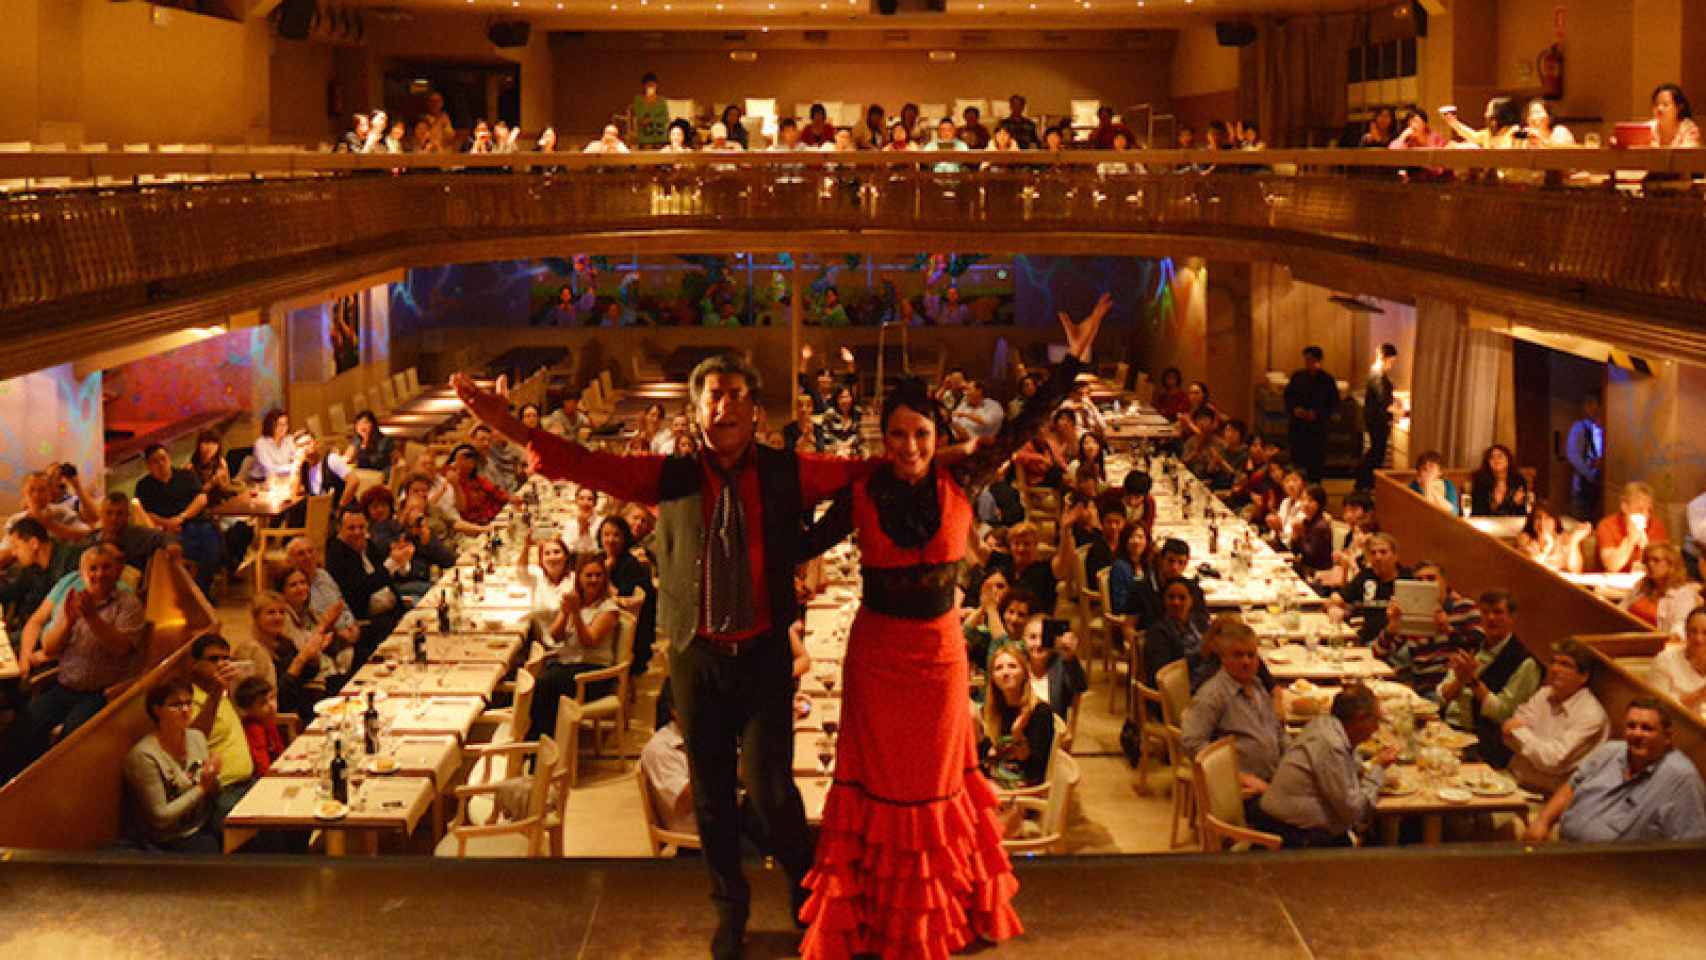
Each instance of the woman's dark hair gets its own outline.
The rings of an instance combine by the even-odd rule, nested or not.
[[[282,595],[288,582],[293,575],[303,576],[306,581],[308,575],[298,567],[290,567],[285,570],[277,579],[275,587],[280,594]]]
[[[684,135],[684,146],[691,147],[695,145],[695,133],[691,124],[685,119],[678,118],[670,123],[668,129],[681,129]]]
[[[1174,388],[1178,387],[1183,383],[1182,374],[1180,370],[1176,367],[1168,367],[1162,371],[1159,382],[1163,388],[1168,388],[1170,378]]]
[[[1312,501],[1324,510],[1328,503],[1328,495],[1323,485],[1317,484],[1310,484],[1304,489],[1303,496]]]
[[[188,679],[180,676],[172,676],[161,681],[146,691],[144,703],[146,712],[151,721],[158,722],[157,712],[173,694],[181,694],[193,697],[193,688]]]
[[[840,399],[843,394],[847,395],[851,403],[850,412],[857,411],[857,398],[851,386],[844,384],[839,386],[833,391],[831,399],[831,406],[839,412],[840,406]]]
[[[1194,603],[1195,598],[1191,588],[1191,583],[1186,577],[1173,577],[1166,581],[1161,590],[1161,595],[1164,599],[1169,590],[1176,585],[1183,588],[1188,598]]]
[[[602,551],[602,533],[606,527],[615,527],[621,535],[622,541],[618,554],[625,554],[633,545],[633,534],[630,526],[625,519],[616,515],[611,515],[604,518],[597,530],[600,548]]]
[[[1539,536],[1538,527],[1538,521],[1543,516],[1551,517],[1557,532],[1562,533],[1561,522],[1557,513],[1550,505],[1536,498],[1532,503],[1530,511],[1521,532],[1531,538]]]
[[[821,103],[813,103],[809,109],[809,118],[815,119],[821,116],[827,119],[827,111],[825,105]]]
[[[449,465],[454,466],[462,454],[466,452],[474,458],[477,464],[481,458],[477,450],[471,444],[463,443],[458,445],[452,450],[447,462]]]
[[[539,404],[530,402],[522,405],[517,412],[517,417],[524,417],[527,410],[530,408],[538,415],[543,416],[542,408]]]
[[[942,406],[931,393],[925,381],[918,377],[908,376],[899,381],[889,392],[883,402],[880,415],[881,430],[886,433],[889,421],[895,412],[903,408],[910,409],[932,421],[939,437],[951,436],[951,429],[947,415]]]
[[[1144,497],[1148,496],[1153,488],[1153,479],[1148,473],[1137,470],[1128,472],[1122,484],[1123,491],[1126,495]]]
[[[1650,101],[1655,103],[1660,93],[1669,92],[1676,105],[1679,120],[1692,118],[1692,106],[1679,84],[1667,82],[1659,85],[1653,91]]]
[[[1501,129],[1516,127],[1520,127],[1523,122],[1521,110],[1513,99],[1501,97],[1496,99],[1493,103],[1493,122]]]
[[[284,410],[275,407],[269,410],[263,417],[261,425],[261,433],[263,437],[271,438],[279,419],[287,415]]]
[[[1071,424],[1076,427],[1077,418],[1071,409],[1057,409],[1050,420],[1051,426],[1063,419],[1067,420]]]
[[[373,434],[376,437],[381,434],[380,424],[376,415],[371,409],[365,409],[356,414],[352,426],[366,420],[370,422],[372,426]]]
[[[395,513],[395,496],[389,488],[383,485],[368,488],[360,497],[360,504],[364,513],[369,512],[374,505],[382,503]]]
[[[1496,478],[1491,465],[1492,454],[1496,451],[1502,452],[1506,459],[1507,484],[1514,488],[1521,481],[1516,469],[1514,456],[1510,448],[1501,443],[1494,443],[1484,451],[1480,465],[1472,476],[1472,485],[1478,487],[1484,485],[1490,489]]]
[[[1443,455],[1436,451],[1428,451],[1421,454],[1415,462],[1415,468],[1418,473],[1430,464],[1436,466],[1443,468]]]
[[[1206,407],[1212,396],[1210,388],[1206,382],[1199,380],[1193,380],[1190,385],[1197,387],[1202,391],[1204,399],[1204,404]]]
[[[246,710],[256,705],[272,692],[274,686],[263,677],[250,676],[241,681],[233,692],[232,699],[235,706],[240,710]]]
[[[221,455],[223,448],[222,438],[217,432],[210,430],[204,430],[197,435],[195,446],[190,459],[192,466],[198,468],[204,466],[206,462],[216,460]],[[201,447],[208,442],[216,445],[214,452],[205,462],[202,456]]]
[[[724,109],[721,113],[719,119],[725,126],[729,126],[730,122],[729,117],[730,111],[735,111],[737,115],[744,115],[744,112],[738,104],[730,103]]]
[[[1106,450],[1101,438],[1092,432],[1087,431],[1079,436],[1078,455],[1081,471],[1086,466],[1091,467],[1093,474],[1099,480],[1106,480]],[[1094,458],[1088,458],[1085,453],[1085,441],[1093,441],[1097,443],[1099,448]]]

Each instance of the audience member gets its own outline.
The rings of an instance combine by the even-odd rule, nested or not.
[[[597,510],[599,493],[591,487],[582,486],[575,492],[575,511],[566,520],[561,532],[562,540],[572,554],[583,556],[598,552],[597,531],[600,520]]]
[[[68,736],[107,705],[107,689],[135,678],[145,666],[143,606],[133,593],[117,588],[122,559],[117,550],[104,545],[87,548],[79,559],[82,587],[70,589],[52,606],[40,642],[45,660],[58,660],[59,672],[41,689],[11,725],[0,769],[0,783],[11,779],[50,747],[57,726],[61,738]]]
[[[1066,718],[1076,706],[1080,697],[1089,687],[1087,673],[1077,654],[1078,640],[1070,630],[1062,630],[1051,637],[1048,618],[1034,614],[1026,623],[1023,638],[1029,680],[1038,697],[1046,702],[1058,714]]]
[[[1014,94],[1008,100],[1009,115],[999,122],[998,129],[1006,131],[1019,150],[1036,150],[1041,146],[1035,121],[1025,116],[1026,99],[1022,95]]]
[[[697,836],[698,828],[695,814],[686,742],[678,720],[672,713],[671,717],[658,727],[641,752],[639,762],[650,790],[658,805],[664,828],[679,833]]]
[[[979,754],[984,772],[1000,789],[1015,789],[1038,785],[1045,781],[1055,735],[1055,712],[1047,701],[1038,696],[1025,662],[1016,646],[1009,644],[997,647],[990,659],[989,674],[990,691],[985,697],[979,734]]]
[[[1523,516],[1529,511],[1530,493],[1526,479],[1515,469],[1511,450],[1503,444],[1492,444],[1483,455],[1482,462],[1471,478],[1472,514],[1478,516]]]
[[[1333,530],[1331,518],[1326,510],[1328,498],[1325,488],[1318,484],[1311,484],[1305,488],[1300,504],[1300,519],[1289,547],[1297,562],[1300,576],[1310,579],[1334,567]]]
[[[128,751],[123,765],[130,839],[145,849],[164,852],[218,854],[223,844],[211,818],[222,772],[217,758],[211,755],[203,732],[190,726],[194,708],[191,686],[185,679],[167,678],[146,691],[144,708],[154,728]]]
[[[1101,571],[1109,568],[1120,554],[1128,522],[1123,509],[1123,497],[1119,491],[1109,490],[1098,495],[1095,504],[1098,528],[1094,537],[1088,541],[1084,563],[1084,572],[1087,589],[1094,591],[1097,587]]]
[[[165,446],[152,443],[144,454],[147,472],[136,484],[135,495],[154,525],[167,534],[177,537],[182,547],[185,558],[195,565],[195,580],[203,593],[211,595],[214,575],[218,572],[223,555],[224,541],[217,527],[203,513],[207,505],[207,498],[196,475],[187,469],[174,468]]]
[[[22,508],[6,520],[7,533],[19,521],[25,518],[32,518],[56,544],[72,544],[86,539],[91,531],[78,514],[78,510],[69,504],[52,503],[53,481],[45,471],[31,473],[25,477],[22,493]],[[8,565],[16,559],[14,548],[9,536],[0,542],[0,566]]]
[[[102,499],[99,517],[99,525],[87,544],[108,543],[120,551],[125,565],[145,573],[155,552],[168,546],[169,540],[160,530],[131,523],[131,498],[121,492],[114,491]]]
[[[281,409],[273,408],[263,416],[252,454],[252,465],[244,480],[265,482],[294,476],[303,438],[291,436],[289,415]]]
[[[545,638],[549,659],[540,672],[533,697],[528,740],[550,735],[555,728],[560,697],[576,697],[580,685],[576,677],[613,666],[620,614],[616,595],[612,592],[603,559],[597,555],[580,560],[573,588],[562,595],[562,602]],[[608,677],[585,684],[587,702],[608,695],[616,686],[616,680]]]
[[[1456,729],[1477,734],[1479,758],[1497,767],[1507,767],[1511,754],[1503,742],[1502,725],[1513,716],[1518,706],[1527,701],[1541,685],[1541,666],[1515,634],[1516,603],[1503,589],[1483,592],[1477,601],[1481,615],[1482,646],[1478,651],[1456,651],[1449,656],[1450,674],[1440,684],[1439,693],[1445,720]]]
[[[1359,636],[1361,643],[1370,644],[1386,629],[1388,610],[1397,580],[1410,577],[1411,572],[1400,563],[1398,542],[1390,534],[1378,533],[1369,536],[1365,550],[1365,567],[1328,600],[1329,605],[1340,607],[1354,623],[1360,621]]]
[[[1458,652],[1479,650],[1484,642],[1479,607],[1449,587],[1440,566],[1425,561],[1415,567],[1412,577],[1417,580],[1437,583],[1439,590],[1437,604],[1432,612],[1432,631],[1420,632],[1403,628],[1404,609],[1394,600],[1388,606],[1385,628],[1373,644],[1373,653],[1393,667],[1399,680],[1425,698],[1435,698],[1440,684],[1450,672],[1452,656]]]
[[[215,828],[223,823],[224,818],[249,789],[255,773],[241,719],[229,697],[242,677],[232,659],[230,643],[218,634],[206,634],[193,641],[190,650],[190,675],[196,712],[191,724],[205,735],[210,755],[219,762],[219,789],[211,816]]]
[[[1595,669],[1594,655],[1585,645],[1571,637],[1556,646],[1546,673],[1546,684],[1520,706],[1502,728],[1503,742],[1512,752],[1509,768],[1520,786],[1532,791],[1549,793],[1563,784],[1581,760],[1607,738],[1608,722],[1604,709],[1588,686]]]
[[[414,545],[404,538],[394,542],[388,553],[382,553],[370,542],[367,516],[358,508],[348,508],[340,515],[336,534],[326,547],[325,569],[336,583],[349,611],[362,626],[354,655],[356,664],[365,662],[380,643],[394,631],[404,612],[402,600],[394,582],[395,576],[408,570],[413,556]]]
[[[1653,117],[1649,124],[1652,131],[1651,146],[1662,148],[1698,148],[1702,146],[1702,137],[1693,115],[1690,103],[1680,86],[1674,83],[1664,83],[1656,87],[1651,97]]]
[[[286,544],[286,558],[289,568],[279,581],[282,593],[290,603],[299,628],[304,630],[329,621],[340,646],[352,646],[359,637],[359,627],[334,578],[324,567],[322,562],[323,552],[305,537],[295,537]],[[304,582],[300,585],[293,585],[291,571],[299,572]]]
[[[492,523],[509,499],[508,493],[480,474],[481,456],[473,446],[462,443],[451,452],[448,479],[453,498],[450,502],[460,519],[479,528]]]
[[[1058,584],[1066,579],[1070,569],[1067,552],[1074,548],[1069,525],[1064,522],[1060,523],[1059,540],[1053,557],[1043,558],[1039,548],[1039,531],[1035,525],[1025,522],[1009,528],[1008,537],[1013,563],[1012,585],[1024,588],[1038,599],[1039,608],[1036,612],[1051,617],[1056,606]]]
[[[486,424],[478,424],[469,432],[469,443],[479,456],[481,463],[480,473],[498,489],[508,495],[518,489],[527,476],[527,454],[505,438],[495,435]]]
[[[1108,581],[1108,604],[1114,614],[1140,620],[1145,612],[1142,596],[1147,583],[1155,577],[1149,534],[1142,524],[1128,522],[1122,533],[1116,557],[1110,566]]]
[[[1409,489],[1423,497],[1428,504],[1452,516],[1461,516],[1461,505],[1460,496],[1454,482],[1443,475],[1443,457],[1436,451],[1428,451],[1420,455],[1416,462],[1416,475],[1409,485]]]
[[[1621,607],[1652,626],[1660,633],[1679,638],[1683,636],[1687,614],[1701,604],[1701,586],[1689,579],[1680,551],[1667,541],[1647,544],[1643,552],[1646,573],[1624,599]]]
[[[278,710],[279,706],[272,684],[262,677],[253,676],[240,680],[232,694],[232,700],[238,709],[256,777],[266,775],[287,746],[279,726]]]
[[[1390,373],[1396,363],[1397,349],[1392,343],[1383,343],[1377,351],[1365,389],[1362,411],[1364,427],[1367,435],[1367,447],[1355,481],[1355,489],[1364,491],[1374,489],[1374,471],[1385,468],[1392,424],[1397,416],[1395,390]]]
[[[1167,417],[1175,420],[1191,411],[1188,395],[1184,389],[1182,375],[1177,367],[1167,367],[1162,372],[1152,396],[1152,404],[1158,412]]]
[[[1605,571],[1615,573],[1629,573],[1641,559],[1648,544],[1670,541],[1663,519],[1654,514],[1654,496],[1651,486],[1637,481],[1624,485],[1618,511],[1601,519],[1595,528],[1600,564]]]
[[[1198,688],[1181,721],[1181,743],[1187,753],[1194,756],[1218,738],[1230,736],[1235,739],[1240,785],[1248,806],[1266,790],[1285,750],[1287,738],[1283,721],[1258,675],[1261,664],[1257,636],[1249,627],[1241,623],[1220,632],[1214,645],[1220,669]]]
[[[4,625],[9,637],[21,637],[26,625],[33,618],[54,585],[55,578],[50,570],[54,552],[53,541],[41,523],[32,517],[27,516],[11,522],[6,534],[13,562],[0,581],[0,606],[4,612]]]
[[[1379,702],[1365,686],[1352,685],[1335,695],[1330,712],[1313,720],[1288,746],[1260,802],[1258,827],[1279,833],[1286,847],[1349,846],[1350,832],[1370,824],[1379,790],[1388,769],[1396,760],[1395,747],[1380,748],[1367,771],[1359,763],[1355,749],[1377,732],[1380,723]]]
[[[658,149],[667,142],[667,131],[670,121],[668,102],[660,96],[660,85],[656,73],[648,72],[641,78],[641,92],[634,97],[630,111],[636,146],[642,149]]]
[[[1016,650],[1023,642],[1026,625],[1040,605],[1036,598],[1023,588],[1011,588],[1004,573],[995,571],[985,578],[980,588],[980,605],[963,620],[963,630],[967,643],[969,664],[974,673],[985,673],[992,652],[1001,646],[1011,644]]]
[[[1673,720],[1658,700],[1643,697],[1632,700],[1624,712],[1623,739],[1605,742],[1587,756],[1565,784],[1554,793],[1526,831],[1525,840],[1543,843],[1557,826],[1560,839],[1569,842],[1645,842],[1706,839],[1706,788],[1692,760],[1672,747]]]
[[[1320,482],[1324,476],[1326,450],[1329,422],[1338,405],[1339,396],[1335,378],[1321,367],[1325,354],[1319,346],[1311,345],[1303,350],[1304,367],[1292,374],[1285,391],[1284,400],[1289,419],[1288,434],[1291,458],[1311,482]]]
[[[1199,665],[1202,653],[1203,630],[1196,612],[1196,598],[1191,583],[1182,577],[1174,577],[1165,581],[1160,589],[1162,605],[1161,615],[1148,624],[1143,651],[1146,680],[1152,685],[1161,668],[1176,660],[1184,659],[1194,673],[1206,674],[1207,670]],[[1167,555],[1165,546],[1163,553],[1164,562]]]
[[[981,122],[981,111],[975,106],[967,106],[962,113],[962,122],[959,129],[961,138],[970,150],[984,150],[988,145],[991,138],[989,131]]]
[[[987,396],[982,380],[968,379],[964,396],[960,404],[953,412],[953,423],[957,430],[962,431],[969,437],[985,438],[994,436],[998,433],[1005,418],[1005,414],[999,402]]]
[[[1580,573],[1584,567],[1581,545],[1593,529],[1590,524],[1580,523],[1567,533],[1562,528],[1562,521],[1548,504],[1535,499],[1530,514],[1518,536],[1517,546],[1527,557],[1557,572]]]
[[[1653,688],[1661,694],[1672,697],[1687,710],[1697,715],[1706,715],[1706,607],[1697,607],[1686,616],[1683,644],[1670,645],[1653,658],[1649,678]]]
[[[277,707],[301,718],[305,723],[313,721],[313,705],[334,687],[329,683],[332,666],[325,654],[334,641],[333,625],[336,615],[344,611],[340,603],[330,614],[305,628],[295,620],[289,601],[280,593],[264,590],[254,598],[251,609],[254,642],[265,656],[257,665],[256,676],[271,682]],[[306,594],[306,576],[294,568],[286,578],[286,587]]]

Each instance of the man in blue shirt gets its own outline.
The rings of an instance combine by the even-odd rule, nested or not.
[[[1545,841],[1556,824],[1562,840],[1580,842],[1644,842],[1706,839],[1706,787],[1690,758],[1672,749],[1672,719],[1655,698],[1641,697],[1631,700],[1624,717],[1624,739],[1605,742],[1586,757],[1566,784],[1558,789],[1529,828],[1525,838],[1531,842]]]
[[[1598,517],[1602,486],[1602,470],[1605,447],[1604,427],[1600,422],[1601,405],[1597,395],[1589,394],[1584,397],[1582,405],[1582,417],[1573,423],[1567,436],[1566,455],[1572,467],[1571,488],[1571,512],[1577,519],[1592,520]]]

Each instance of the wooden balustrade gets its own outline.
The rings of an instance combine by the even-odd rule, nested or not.
[[[90,850],[110,846],[122,836],[124,803],[123,760],[133,745],[154,728],[144,709],[145,692],[156,682],[185,668],[190,640],[218,626],[218,617],[184,569],[160,556],[150,565],[145,617],[150,625],[148,670],[94,716],[0,790],[0,847],[70,850]]]
[[[394,268],[563,249],[563,242],[632,244],[635,238],[673,233],[689,247],[709,237],[740,243],[763,236],[821,251],[909,235],[916,244],[947,235],[967,249],[1064,240],[1082,252],[1152,241],[1157,249],[1283,261],[1301,251],[1476,282],[1578,304],[1610,304],[1691,327],[1706,296],[1706,218],[1695,196],[1629,198],[1609,190],[1525,188],[1487,183],[1407,184],[1390,177],[1327,175],[1334,163],[1384,167],[1427,164],[1546,168],[1630,162],[1630,153],[1551,151],[1406,153],[1389,151],[1276,151],[1227,155],[1159,151],[1140,154],[980,154],[1006,169],[936,174],[929,165],[948,159],[889,154],[553,155],[482,156],[0,154],[0,178],[27,171],[123,176],[125,171],[202,170],[204,177],[253,177],[25,194],[0,202],[0,332],[16,344],[69,331],[68,323],[150,309],[339,264]],[[1187,159],[1220,159],[1219,173],[1099,175],[1096,160],[1164,164]],[[1639,158],[1651,166],[1706,167],[1706,151],[1648,151]],[[429,168],[451,164],[495,169],[389,175],[374,167]],[[1270,172],[1283,157],[1303,171],[1296,176]],[[508,172],[530,164],[550,166],[549,174]],[[1264,168],[1231,169],[1230,159]]]

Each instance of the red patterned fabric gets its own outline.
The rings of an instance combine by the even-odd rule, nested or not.
[[[869,953],[888,958],[943,958],[980,938],[997,941],[1023,933],[1010,901],[1019,886],[1000,843],[995,791],[978,769],[968,696],[967,657],[955,610],[931,621],[900,619],[862,609],[853,624],[844,667],[844,697],[834,783],[827,799],[815,866],[804,883],[812,892],[801,914],[810,925],[801,949],[805,960],[825,960]],[[863,480],[853,486],[853,520],[866,566],[897,567],[954,562],[962,557],[973,518],[970,503],[945,472],[938,480],[942,524],[935,537],[920,549],[902,549],[882,533]]]

